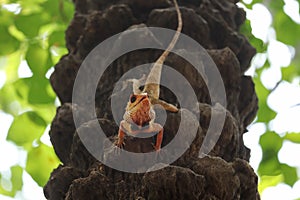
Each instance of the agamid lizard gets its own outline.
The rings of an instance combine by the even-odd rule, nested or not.
[[[176,0],[173,0],[177,14],[178,20],[178,24],[176,32],[167,48],[162,54],[156,61],[153,66],[146,80],[144,88],[142,92],[136,92],[130,96],[125,112],[123,119],[120,124],[120,127],[118,133],[118,139],[116,145],[120,148],[122,148],[124,144],[124,138],[126,133],[133,135],[141,133],[147,133],[158,132],[156,142],[154,146],[155,150],[158,151],[160,150],[163,137],[163,127],[159,124],[154,122],[155,118],[155,113],[152,105],[159,104],[165,109],[171,112],[178,112],[178,108],[175,106],[164,101],[159,98],[161,73],[163,64],[166,58],[174,47],[178,39],[182,29],[182,20],[181,13]]]

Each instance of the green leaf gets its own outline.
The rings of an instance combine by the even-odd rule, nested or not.
[[[5,189],[0,185],[0,194],[2,194],[6,196],[14,197],[18,191],[20,191],[22,189],[23,183],[22,177],[23,173],[23,168],[17,165],[15,166],[13,166],[10,168],[11,172],[11,179],[10,181],[12,185],[12,189],[9,191]],[[1,181],[1,177],[0,175],[0,179]]]
[[[282,138],[277,134],[276,133],[271,131],[267,131],[267,132],[263,134],[260,138],[259,143],[261,146],[263,151],[266,150],[271,150],[275,152],[276,154],[281,149],[283,142],[283,138]]]
[[[59,163],[58,159],[55,154],[53,148],[50,147],[41,143],[38,147],[32,148],[28,153],[27,161],[26,166],[26,170],[31,176],[40,186],[44,186],[48,180],[52,171]]]
[[[275,19],[274,20],[274,27],[276,31],[276,35],[278,40],[286,44],[292,45],[292,46],[300,42],[300,37],[299,39],[300,31],[300,26],[296,23],[288,16],[286,15],[282,9],[281,9],[274,15]]]
[[[29,90],[30,78],[22,78],[12,83],[13,90],[14,90],[17,96],[18,97],[14,100],[17,100],[21,102],[25,102],[24,106],[27,102],[27,101]]]
[[[252,33],[252,30],[249,19],[248,21],[247,19],[242,26],[240,28],[240,32],[247,37],[251,44],[252,45],[256,48],[257,52],[261,53],[266,51],[267,47],[262,40],[259,39],[255,37]]]
[[[252,9],[253,5],[258,3],[262,3],[264,1],[262,0],[251,0],[253,1],[249,4],[246,4],[243,0],[242,2],[248,9]]]
[[[14,14],[9,11],[5,9],[1,8],[0,11],[0,25],[8,27],[13,24],[13,18]]]
[[[49,22],[46,16],[43,12],[39,12],[41,13],[36,13],[28,15],[20,15],[16,16],[15,24],[18,30],[19,30],[24,33],[27,37],[32,38],[38,36],[39,30],[41,26]]]
[[[275,118],[276,114],[273,110],[271,110],[266,102],[267,101],[264,101],[259,99],[259,109],[257,113],[257,122],[268,122]]]
[[[50,64],[50,67],[48,62],[49,58],[49,52],[48,50],[43,48],[38,44],[33,44],[35,45],[30,45],[26,53],[26,56],[25,56],[27,63],[34,75],[43,76],[45,75],[47,71],[51,66]]]
[[[270,131],[268,131],[260,137],[260,141],[259,142],[261,146],[263,152],[263,156],[258,169],[258,173],[261,175],[265,175],[272,176],[280,174],[281,169],[280,167],[280,163],[277,156],[279,151],[282,147],[283,139],[275,133]]]
[[[68,53],[68,51],[66,47],[58,47],[54,46],[51,48],[52,56],[51,54],[52,60],[53,63],[58,63],[62,56]]]
[[[290,66],[286,67],[282,67],[281,70],[282,75],[282,79],[287,81],[290,82],[296,77],[297,77],[298,72],[296,72],[300,70],[294,65],[294,64],[293,62]]]
[[[272,110],[271,110],[267,103],[267,99],[270,93],[270,91],[264,87],[262,83],[258,77],[254,78],[255,88],[255,90],[258,96],[258,105],[259,107],[257,115],[258,119],[256,120],[259,122],[268,122],[275,118],[276,114],[277,113]],[[260,77],[260,74],[259,75]]]
[[[32,77],[31,77],[29,82],[28,83],[29,90],[28,101],[31,104],[53,104],[55,100],[55,96],[56,97],[50,85],[50,83],[48,79],[44,77],[34,76]]]
[[[44,105],[48,107],[54,104],[55,98],[56,96],[52,89],[48,79],[44,77],[40,77],[32,76],[34,77],[26,78],[19,79],[12,83],[6,83],[0,90],[0,108],[4,111],[13,115],[15,115],[23,109],[34,108],[38,110],[42,108],[33,106],[39,106]]]
[[[288,140],[295,143],[299,143],[300,145],[300,133],[287,133],[284,137],[284,139]]]
[[[48,43],[49,41],[49,46],[53,46],[51,45],[58,46],[63,46],[64,48],[65,44],[65,35],[64,31],[55,31],[49,36]]]
[[[21,52],[19,51],[14,52],[16,53],[11,54],[8,56],[6,56],[5,68],[6,76],[6,82],[11,82],[17,79],[18,77],[18,68],[21,62]]]
[[[12,173],[11,179],[12,187],[12,191],[14,195],[12,196],[15,196],[16,192],[21,190],[23,185],[22,174],[23,176],[23,169],[22,167],[17,165],[18,166],[15,166],[11,167],[11,175]]]
[[[56,106],[53,104],[49,104],[45,106],[41,106],[33,107],[36,112],[44,119],[47,124],[50,124],[52,121],[56,113]]]
[[[274,15],[276,15],[283,10],[284,4],[285,6],[284,0],[277,0],[275,1],[270,1],[268,4],[268,8],[272,10],[270,11],[273,11]]]
[[[272,186],[276,186],[279,183],[283,181],[283,177],[281,173],[280,175],[274,176],[262,176],[260,177],[260,181],[258,185],[258,189],[259,193],[262,193],[263,190],[267,188]]]
[[[292,187],[297,180],[298,180],[297,171],[296,167],[292,167],[286,164],[281,164],[281,170],[284,178],[284,182],[290,186]]]
[[[16,96],[15,88],[13,84],[6,83],[0,90],[0,108],[5,112],[15,116],[16,115],[19,113],[20,109],[20,103],[21,101],[16,102],[18,98],[17,94]]]
[[[72,18],[74,11],[74,6],[70,1],[62,0],[54,0],[50,1],[45,1],[42,5],[42,6],[49,14],[52,18],[52,21],[59,22],[61,22],[65,24],[68,24]]]
[[[47,124],[45,122],[37,113],[32,111],[28,111],[16,117],[15,118],[9,129],[7,137],[7,140],[12,141],[17,144],[17,145],[22,146],[26,149],[31,146],[33,141],[40,138],[43,133],[45,129]]]
[[[258,174],[261,176],[267,175],[268,176],[275,176],[281,174],[280,163],[278,160],[277,155],[277,153],[271,150],[268,150],[263,152],[263,156],[262,160],[259,165],[258,170]]]
[[[30,14],[34,13],[39,12],[42,10],[40,4],[46,0],[21,0],[23,1],[18,1],[18,4],[19,2],[22,8],[22,13]]]
[[[0,26],[0,31],[1,35],[0,40],[0,56],[3,55],[8,55],[14,52],[19,49],[20,45],[20,42],[8,32],[8,27]]]

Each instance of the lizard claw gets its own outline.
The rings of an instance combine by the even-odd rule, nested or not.
[[[118,148],[124,148],[125,144],[125,142],[117,142],[116,145]]]
[[[115,147],[114,148],[117,154],[118,153],[119,154],[122,148],[123,149],[125,145],[125,144],[124,140],[123,142],[115,142]]]
[[[153,147],[156,152],[160,152],[161,148],[161,147],[156,145],[153,143],[151,143]]]
[[[157,160],[161,160],[163,157],[161,149],[160,148],[156,150],[154,151],[156,151],[155,154],[155,159]]]

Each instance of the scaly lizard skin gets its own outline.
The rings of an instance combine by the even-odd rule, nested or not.
[[[154,64],[146,80],[145,86],[142,92],[137,92],[136,90],[137,86],[135,85],[137,81],[133,82],[134,86],[133,86],[135,93],[131,95],[128,103],[126,109],[124,116],[123,115],[124,120],[121,121],[119,130],[118,135],[118,139],[116,144],[120,149],[124,144],[124,139],[126,132],[132,135],[135,135],[141,133],[147,133],[158,132],[156,142],[154,146],[155,150],[158,151],[160,150],[163,137],[163,128],[159,123],[154,123],[155,115],[153,105],[158,104],[162,106],[165,109],[172,112],[178,112],[178,108],[175,106],[164,101],[159,99],[160,85],[161,72],[163,64],[166,58],[170,52],[174,47],[178,39],[182,29],[182,20],[180,11],[176,0],[173,0],[176,10],[178,18],[178,26],[175,34],[167,49],[163,53]]]

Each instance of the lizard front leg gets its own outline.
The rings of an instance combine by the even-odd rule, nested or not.
[[[156,151],[160,151],[163,138],[163,128],[160,124],[156,123],[152,123],[154,124],[151,124],[150,129],[153,129],[149,131],[154,132],[160,132],[157,134],[156,145],[155,143],[154,147]]]
[[[116,145],[120,148],[121,148],[125,145],[124,143],[125,131],[123,129],[123,124],[127,122],[121,121],[118,133],[118,141],[117,139]]]
[[[163,137],[163,129],[161,129],[157,135],[156,143],[154,147],[156,151],[160,151]]]

